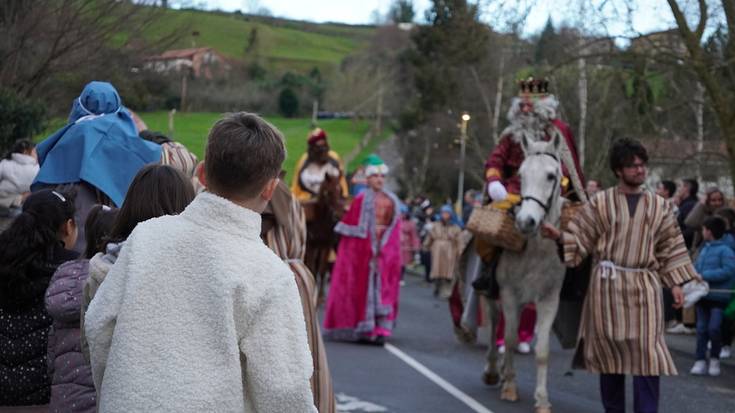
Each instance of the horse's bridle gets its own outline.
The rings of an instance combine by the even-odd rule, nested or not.
[[[544,210],[546,214],[548,214],[552,203],[557,191],[557,187],[559,183],[558,171],[555,177],[554,182],[552,187],[553,189],[546,203],[533,196],[522,196],[521,200],[522,202],[529,201],[533,201],[540,205]],[[548,156],[554,159],[559,164],[559,158],[554,154],[546,152],[536,153],[537,154],[528,155],[526,158],[533,156]]]

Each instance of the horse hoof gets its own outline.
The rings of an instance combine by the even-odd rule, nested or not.
[[[519,397],[516,386],[510,386],[503,388],[501,391],[501,397],[500,395],[501,400],[512,402],[516,402],[519,401]]]
[[[473,344],[476,342],[477,338],[476,334],[471,330],[465,327],[461,326],[455,326],[454,329],[455,338],[462,344]]]
[[[494,373],[485,372],[483,375],[482,379],[485,384],[489,386],[493,386],[497,385],[500,381],[500,377],[498,373]]]
[[[535,413],[552,413],[552,411],[550,407],[536,407],[535,409]]]

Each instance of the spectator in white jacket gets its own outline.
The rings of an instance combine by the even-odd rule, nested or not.
[[[251,113],[230,114],[215,124],[209,134],[205,160],[197,175],[208,191],[201,194],[179,215],[154,218],[137,225],[125,242],[117,259],[94,296],[85,315],[85,334],[88,341],[94,383],[99,395],[98,413],[121,412],[316,413],[310,384],[313,368],[300,296],[291,269],[263,243],[261,237],[261,215],[275,191],[285,154],[282,134],[267,122]]]
[[[0,161],[0,206],[12,210],[19,210],[25,197],[30,194],[30,186],[38,173],[39,169],[35,146],[30,140],[23,139],[16,142],[6,157]]]

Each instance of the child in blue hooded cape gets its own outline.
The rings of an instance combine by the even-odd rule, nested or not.
[[[77,223],[85,222],[87,213],[95,203],[111,203],[118,207],[122,204],[129,185],[140,168],[147,164],[161,162],[161,145],[140,139],[133,120],[129,112],[123,105],[120,97],[114,86],[107,82],[93,81],[86,85],[79,97],[73,102],[68,124],[40,143],[37,147],[40,170],[32,186],[32,191],[69,184],[77,188]],[[84,236],[80,238],[74,250],[84,251]],[[103,194],[109,201],[104,200]]]

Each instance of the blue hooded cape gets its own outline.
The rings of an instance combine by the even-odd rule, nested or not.
[[[35,189],[37,184],[57,184],[87,182],[104,193],[118,206],[122,204],[129,185],[140,168],[147,164],[160,162],[161,154],[161,146],[139,138],[133,119],[122,103],[117,91],[110,83],[94,81],[86,85],[80,96],[74,101],[67,125],[46,139],[37,146],[40,170],[34,182]]]

